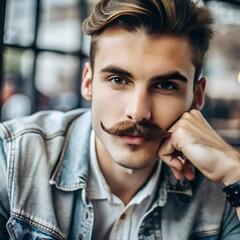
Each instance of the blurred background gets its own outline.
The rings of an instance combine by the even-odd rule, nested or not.
[[[98,0],[0,0],[0,92],[0,121],[28,115],[40,110],[52,109],[66,111],[80,107],[90,107],[82,98],[80,94],[81,74],[84,62],[88,59],[89,38],[83,35],[81,27],[83,21],[89,14]],[[203,110],[203,114],[216,131],[233,146],[240,147],[240,0],[205,0],[204,2],[214,15],[215,21],[215,36],[207,56],[204,71],[208,79],[205,106]]]

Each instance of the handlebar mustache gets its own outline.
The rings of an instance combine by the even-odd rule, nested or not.
[[[108,128],[105,127],[101,121],[101,126],[103,130],[109,134],[116,136],[121,136],[125,135],[141,137],[145,138],[147,140],[156,140],[165,138],[170,137],[171,133],[165,130],[164,130],[157,125],[149,122],[141,122],[137,123],[132,121],[122,121],[113,125],[112,127]]]

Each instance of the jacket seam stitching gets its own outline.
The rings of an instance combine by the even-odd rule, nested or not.
[[[209,234],[211,235],[218,234],[220,232],[220,228],[215,228],[217,229],[207,230],[199,231],[192,234],[191,235],[190,239],[194,239],[196,237],[200,237],[209,236]]]
[[[24,130],[20,132],[15,135],[11,135],[11,134],[5,126],[5,129],[7,129],[8,134],[9,135],[5,136],[5,140],[8,142],[12,141],[18,138],[19,137],[29,133],[33,133],[41,135],[45,140],[50,140],[56,137],[61,136],[65,136],[65,131],[63,130],[60,131],[48,136],[43,132],[41,130],[35,129],[34,128],[30,129]]]
[[[43,231],[48,234],[52,234],[59,239],[64,240],[64,238],[56,231],[49,227],[39,223],[26,217],[12,211],[11,210],[12,216],[13,216],[20,220],[33,226]]]
[[[7,158],[9,157],[9,165],[8,169],[9,173],[8,176],[9,174],[9,199],[11,199],[12,193],[14,173],[14,162],[15,164],[14,158],[15,158],[14,156],[15,146],[14,142],[11,141],[10,143],[9,150],[9,156],[7,156]]]

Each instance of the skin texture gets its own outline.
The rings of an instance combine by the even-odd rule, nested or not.
[[[199,111],[195,110],[191,110],[191,111],[184,113],[181,117],[169,130],[172,134],[162,145],[159,151],[159,155],[162,160],[169,165],[176,178],[179,179],[185,177],[190,180],[194,178],[194,174],[191,170],[190,166],[193,165],[197,168],[208,178],[225,186],[227,186],[240,180],[240,153],[227,144],[223,139],[218,136],[205,120]],[[178,158],[174,157],[174,152],[179,150],[187,161],[183,161]],[[240,207],[236,208],[239,219],[240,219]]]
[[[82,95],[87,99],[92,101],[92,122],[93,128],[96,134],[96,149],[100,166],[103,173],[113,193],[128,202],[136,193],[149,177],[155,165],[156,161],[159,158],[158,151],[163,139],[152,141],[147,141],[143,138],[126,136],[123,137],[108,135],[101,127],[101,121],[105,127],[109,128],[118,122],[128,120],[136,122],[148,121],[155,124],[166,130],[175,122],[180,118],[183,113],[193,107],[201,109],[205,84],[204,78],[199,82],[194,93],[193,81],[195,69],[192,63],[192,57],[190,45],[188,39],[183,37],[175,37],[166,35],[158,36],[149,36],[141,31],[132,33],[120,28],[114,27],[105,31],[101,36],[98,42],[98,48],[95,59],[94,75],[89,63],[86,64],[83,74]]]
[[[187,38],[168,35],[150,36],[141,31],[131,33],[119,27],[113,27],[104,31],[99,37],[94,69],[91,68],[90,63],[86,63],[83,73],[82,94],[87,100],[92,100],[92,123],[96,136],[96,150],[101,170],[112,192],[127,204],[148,179],[153,172],[157,159],[161,158],[172,170],[176,178],[180,179],[184,177],[191,180],[195,177],[191,169],[192,164],[196,167],[207,177],[211,180],[226,186],[240,180],[240,153],[229,145],[215,133],[203,117],[200,112],[204,102],[204,91],[206,82],[204,78],[200,79],[194,88],[193,78],[195,70],[192,60],[192,49]],[[133,135],[114,136],[102,130],[101,123],[108,129],[121,121],[131,121],[136,123],[149,122],[157,125],[161,128],[172,133],[166,139],[148,140],[139,136],[136,131]],[[240,211],[238,207],[237,211],[240,216]]]

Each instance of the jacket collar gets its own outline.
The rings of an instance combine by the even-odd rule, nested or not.
[[[67,132],[65,141],[60,158],[55,168],[50,180],[50,184],[55,184],[57,188],[67,191],[71,191],[86,187],[88,172],[89,147],[91,128],[91,111],[89,110],[84,113],[76,120],[71,125]]]
[[[91,112],[92,111],[88,110],[72,123],[67,133],[65,143],[63,147],[62,153],[58,162],[55,168],[50,180],[50,184],[55,184],[57,188],[61,189],[65,191],[72,191],[77,190],[81,188],[86,188],[88,174],[89,162],[89,149],[90,145],[91,125]],[[174,193],[183,194],[192,197],[192,188],[190,182],[185,179],[178,181],[173,175],[170,169],[163,163],[161,178],[160,179],[160,186],[161,196],[164,203],[166,200],[163,196],[167,197],[167,193]]]

